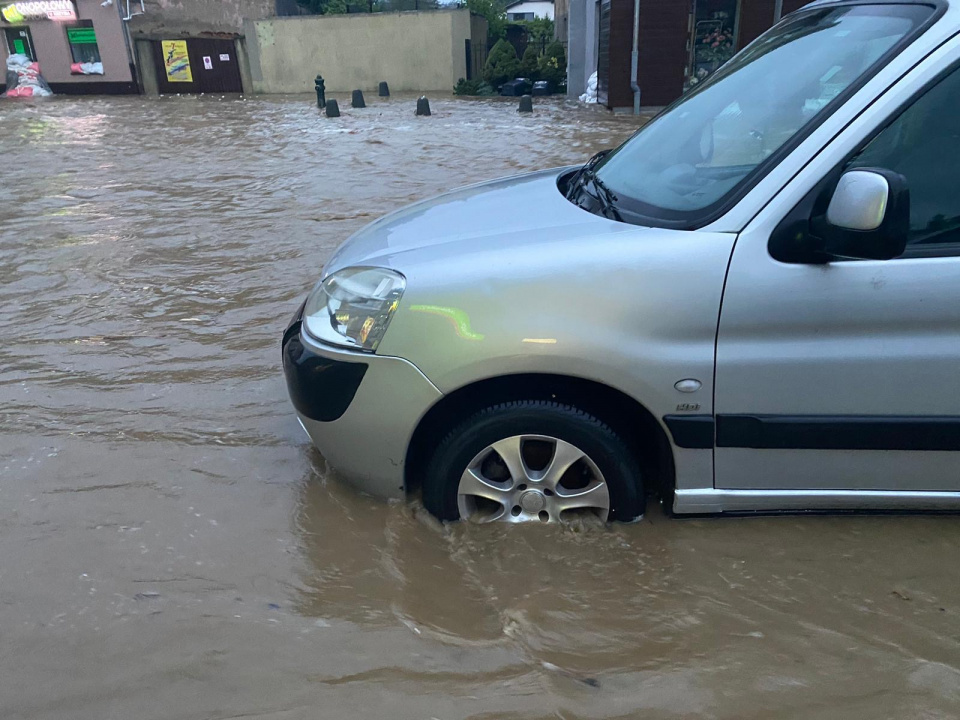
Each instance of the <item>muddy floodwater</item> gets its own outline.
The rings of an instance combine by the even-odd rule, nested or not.
[[[513,101],[432,99],[433,117],[415,118],[413,97],[371,102],[368,108],[325,120],[307,97],[242,99],[205,96],[0,102],[0,718],[93,720],[578,718],[927,719],[960,717],[960,517],[820,516],[670,520],[654,509],[640,523],[603,528],[439,526],[417,502],[385,504],[341,486],[305,438],[288,403],[280,366],[280,333],[332,250],[355,229],[398,206],[468,182],[583,160],[631,134],[635,120],[543,102],[531,118],[517,115]]]

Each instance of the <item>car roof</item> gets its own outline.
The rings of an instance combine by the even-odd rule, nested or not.
[[[828,7],[832,5],[842,5],[859,4],[866,5],[889,4],[912,4],[932,6],[943,12],[938,19],[941,20],[945,14],[952,22],[957,22],[960,17],[960,0],[813,0],[794,11],[791,14],[818,7]]]
[[[792,12],[798,12],[809,8],[839,4],[847,5],[852,4],[915,4],[939,6],[958,6],[958,0],[813,0]]]

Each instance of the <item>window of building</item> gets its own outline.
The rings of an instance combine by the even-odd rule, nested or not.
[[[92,20],[79,20],[77,23],[66,28],[67,39],[69,43],[74,64],[101,64],[101,59]]]
[[[29,28],[25,27],[4,28],[8,53],[24,55],[34,61],[37,60]]]

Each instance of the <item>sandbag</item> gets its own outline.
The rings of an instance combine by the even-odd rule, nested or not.
[[[39,64],[22,54],[13,54],[7,57],[6,66],[6,83],[7,89],[3,96],[8,98],[27,97],[45,97],[53,95],[52,91],[40,72]]]

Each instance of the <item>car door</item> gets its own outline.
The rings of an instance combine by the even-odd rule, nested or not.
[[[908,74],[834,140],[751,223],[739,237],[728,273],[718,332],[715,406],[716,418],[715,488],[743,492],[740,507],[873,507],[929,506],[953,499],[944,494],[960,490],[960,71],[956,38]],[[847,259],[818,264],[791,261],[777,241],[786,228],[800,237],[810,224],[796,213],[808,212],[822,192],[831,193],[841,173],[850,167],[881,167],[905,175],[911,195],[909,240],[904,255],[889,261]]]

